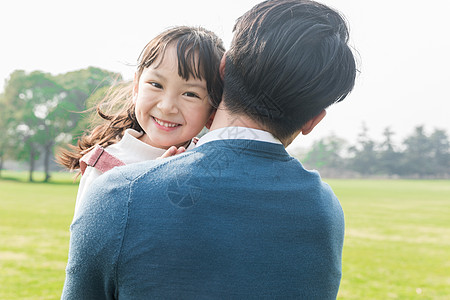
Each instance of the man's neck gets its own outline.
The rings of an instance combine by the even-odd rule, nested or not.
[[[228,127],[243,127],[256,129],[266,131],[268,131],[256,122],[248,117],[249,116],[232,114],[226,107],[222,101],[217,110],[213,121],[209,130],[211,131],[217,129]],[[283,145],[286,147],[301,133],[301,129],[299,131],[292,135],[291,138],[282,141]]]
[[[217,129],[228,127],[244,127],[268,131],[265,129],[256,122],[246,116],[242,115],[231,114],[225,106],[224,106],[222,102],[216,112],[215,116],[210,128],[211,131]]]

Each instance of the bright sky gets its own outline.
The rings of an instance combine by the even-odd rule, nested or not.
[[[308,145],[313,141],[333,133],[353,143],[365,122],[373,139],[380,139],[384,128],[391,126],[399,142],[418,125],[424,125],[428,132],[435,128],[444,129],[450,134],[450,98],[448,90],[450,83],[450,20],[448,16],[450,1],[444,0],[384,0],[372,1],[350,0],[324,0],[319,1],[336,8],[345,15],[350,25],[352,44],[358,51],[361,71],[354,92],[343,102],[331,107],[327,116],[309,136],[296,138],[295,145]],[[63,1],[59,0],[16,0],[1,2],[0,9],[1,46],[0,51],[0,91],[4,86],[4,82],[11,72],[17,69],[29,71],[39,70],[56,74],[94,66],[121,73],[125,79],[131,79],[134,72],[134,64],[141,50],[149,40],[161,31],[172,25],[200,25],[216,32],[224,41],[227,48],[231,40],[231,32],[235,20],[260,0],[223,1],[217,2],[209,0],[171,1],[130,0],[126,1],[102,0]]]

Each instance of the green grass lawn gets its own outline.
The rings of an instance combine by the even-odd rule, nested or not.
[[[346,222],[346,233],[343,257],[343,276],[338,299],[450,299],[450,181],[358,180],[328,180],[340,199],[344,210]]]
[[[343,276],[338,299],[450,299],[450,181],[360,180],[326,180],[333,188],[341,201],[346,217],[346,234],[343,258]],[[20,180],[0,180],[0,299],[59,299],[64,281],[69,239],[69,227],[72,217],[77,188],[72,179],[73,174],[57,174],[52,179],[52,183],[25,183],[26,174],[2,173],[6,178],[20,178]]]
[[[6,180],[0,180],[0,299],[59,299],[64,282],[69,240],[69,227],[71,220],[78,185],[71,180],[72,174],[54,175],[54,182],[46,184],[40,183],[28,183],[20,181]],[[16,174],[8,173],[3,175],[8,178],[15,177],[23,180],[28,176],[24,173]],[[35,176],[38,181],[40,176]]]

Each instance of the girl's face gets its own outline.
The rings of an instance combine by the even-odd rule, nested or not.
[[[166,50],[162,61],[157,61],[148,67],[144,69],[138,81],[136,79],[134,89],[135,113],[139,124],[144,131],[144,135],[139,138],[144,142],[155,147],[166,149],[174,145],[178,147],[183,146],[199,133],[204,127],[211,115],[212,110],[208,100],[208,95],[205,80],[195,79],[191,76],[187,81],[178,75],[178,60],[175,46],[169,46]]]

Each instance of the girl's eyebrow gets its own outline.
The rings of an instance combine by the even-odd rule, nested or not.
[[[152,75],[153,75],[159,78],[164,80],[165,79],[166,79],[164,75],[159,72],[155,69],[154,69],[151,71]]]
[[[202,89],[206,91],[207,89],[204,84],[198,83],[186,83],[185,86],[189,88],[197,88]]]
[[[197,88],[202,89],[206,91],[207,89],[205,85],[201,83],[193,82],[187,82],[187,80],[185,84],[182,84],[187,88]],[[156,77],[157,77],[162,80],[166,80],[166,77],[160,72],[156,69],[152,69],[154,70],[151,70],[151,74]]]

